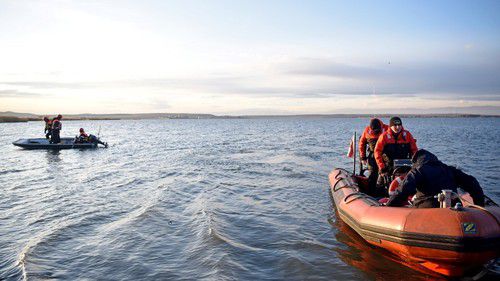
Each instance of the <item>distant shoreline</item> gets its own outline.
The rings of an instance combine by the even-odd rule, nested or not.
[[[0,123],[17,123],[21,122],[38,121],[43,121],[43,117],[39,118],[25,117],[20,117],[4,116],[0,116]],[[100,118],[95,119],[83,118],[64,118],[67,120],[122,120],[120,119]]]
[[[303,118],[370,118],[374,116],[385,118],[390,118],[396,114],[308,114],[286,115],[242,115],[238,116],[226,115],[198,114],[178,113],[147,113],[145,114],[85,114],[63,115],[65,120],[130,120],[153,119],[272,119]],[[0,112],[0,123],[24,122],[33,121],[42,121],[44,116],[26,113],[4,112]],[[463,114],[398,114],[403,118],[466,118],[489,117],[498,118],[500,115]]]

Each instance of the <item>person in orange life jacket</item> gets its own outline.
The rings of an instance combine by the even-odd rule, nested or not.
[[[75,138],[75,143],[95,143],[105,145],[103,146],[108,147],[108,144],[104,142],[103,142],[97,137],[91,134],[86,134],[83,128],[80,128],[79,133],[80,131],[80,135]]]
[[[56,116],[57,117],[52,118],[52,124],[56,119],[61,120],[62,119],[62,115],[60,114]]]
[[[59,114],[58,116],[53,119],[52,124],[52,131],[51,143],[56,143],[54,144],[60,143],[60,132],[62,128],[62,122],[61,124],[62,115]]]
[[[377,182],[377,186],[385,186],[387,182],[386,179],[388,175],[392,172],[394,159],[410,159],[418,150],[416,142],[411,133],[403,128],[401,119],[398,117],[392,117],[390,120],[390,129],[380,135],[375,147],[374,155],[379,171],[379,176]]]
[[[75,138],[75,143],[82,143],[89,142],[89,137],[85,132],[83,128],[80,128],[79,131],[80,135]]]
[[[51,135],[52,129],[52,122],[48,117],[44,117],[45,127],[44,131],[46,139],[49,139]]]
[[[475,205],[484,206],[484,193],[478,182],[474,177],[469,175],[454,167],[442,163],[435,155],[428,151],[422,149],[417,151],[412,159],[412,167],[403,181],[401,187],[400,191],[390,197],[387,206],[400,206],[406,202],[408,197],[416,193],[415,199],[413,201],[414,208],[430,208],[439,207],[439,202],[434,197],[444,189],[450,189],[456,193],[458,186],[471,195]]]
[[[370,172],[368,179],[369,190],[373,190],[375,188],[378,175],[378,167],[375,160],[374,155],[374,150],[378,139],[380,135],[389,129],[389,127],[377,118],[370,119],[370,124],[364,130],[360,139],[359,146],[359,154],[362,162],[367,168]]]

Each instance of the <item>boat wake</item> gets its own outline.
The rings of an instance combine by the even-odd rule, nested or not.
[[[28,240],[28,241],[19,254],[16,263],[16,267],[20,268],[22,275],[23,280],[28,280],[28,273],[26,268],[26,264],[29,256],[36,248],[45,243],[49,241],[53,237],[58,235],[58,233],[62,232],[71,227],[80,225],[80,224],[87,219],[83,218],[77,221],[72,221],[60,222],[56,224],[56,227],[51,227],[47,230],[41,232],[37,235]]]

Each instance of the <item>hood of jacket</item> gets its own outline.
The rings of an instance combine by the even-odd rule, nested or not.
[[[412,158],[412,162],[415,167],[420,167],[424,165],[425,164],[440,163],[440,162],[436,156],[430,152],[424,149],[419,149]]]

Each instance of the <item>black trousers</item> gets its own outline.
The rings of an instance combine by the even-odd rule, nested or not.
[[[60,143],[61,139],[60,141],[60,130],[52,130],[51,137],[51,141],[49,142],[54,143]]]
[[[378,167],[374,158],[373,155],[368,155],[367,160],[367,167],[370,172],[368,179],[370,189],[374,189],[376,187],[376,183],[378,175]]]
[[[377,197],[387,197],[387,191],[384,187],[383,185],[378,185],[379,171],[378,166],[375,159],[371,153],[370,153],[367,158],[367,168],[370,172],[370,174],[368,178],[368,192],[367,192],[370,196]]]

